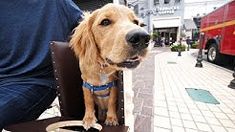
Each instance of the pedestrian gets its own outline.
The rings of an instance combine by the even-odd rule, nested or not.
[[[169,41],[170,47],[173,43],[173,40],[171,36],[169,39]]]
[[[191,41],[189,37],[189,35],[186,39],[186,43],[189,48]]]
[[[72,29],[77,25],[82,16],[81,10],[74,4],[72,0],[1,0],[0,3],[0,67],[0,131],[6,126],[11,124],[33,120],[37,119],[44,110],[52,103],[56,96],[54,87],[55,83],[53,75],[53,69],[50,56],[49,45],[50,41],[66,41],[71,33]]]
[[[161,46],[164,47],[165,47],[165,37],[162,37],[161,40]]]

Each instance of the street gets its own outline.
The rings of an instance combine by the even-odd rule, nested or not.
[[[205,132],[205,131],[212,132],[235,132],[235,102],[233,101],[235,98],[235,93],[234,89],[226,87],[233,78],[232,75],[233,71],[210,63],[203,60],[203,68],[195,68],[196,61],[196,57],[193,55],[197,53],[197,50],[193,50],[182,52],[182,56],[179,57],[177,52],[172,52],[167,48],[155,48],[152,50],[150,55],[144,63],[137,69],[133,71],[133,89],[135,94],[134,101],[135,129],[136,132],[144,132],[142,131],[151,132],[186,132],[190,131]],[[185,89],[188,88],[196,88],[209,91],[219,102],[217,105],[204,103],[192,100],[188,95]]]

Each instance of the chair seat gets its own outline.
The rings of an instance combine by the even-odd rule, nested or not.
[[[10,131],[15,132],[44,132],[46,131],[46,127],[50,124],[60,121],[72,120],[74,118],[62,117],[56,117],[47,119],[41,120],[39,120],[27,122],[11,125],[3,129]],[[128,131],[128,127],[126,126],[117,126],[113,127],[109,126],[104,126],[106,125],[101,124],[103,128],[101,131],[102,132],[126,132]]]

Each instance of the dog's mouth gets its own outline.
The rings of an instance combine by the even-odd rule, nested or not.
[[[135,68],[139,65],[141,61],[141,57],[139,56],[133,56],[135,57],[128,58],[122,62],[118,63],[113,62],[111,59],[106,58],[106,61],[111,65],[116,65],[121,68],[129,68],[130,69]]]

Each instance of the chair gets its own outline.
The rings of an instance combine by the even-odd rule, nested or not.
[[[85,108],[83,96],[82,85],[81,73],[79,67],[79,62],[70,48],[68,43],[60,42],[52,42],[51,45],[51,51],[53,63],[55,79],[56,79],[57,89],[57,93],[59,100],[61,115],[65,117],[71,117],[82,120],[83,116],[84,116]],[[119,79],[116,83],[119,90],[118,97],[118,103],[117,110],[119,122],[120,124],[124,124],[124,116],[123,91],[122,72],[118,72],[120,73],[118,75]]]
[[[50,46],[53,64],[54,72],[56,82],[57,96],[58,94],[61,116],[63,117],[57,117],[41,120],[27,122],[16,124],[11,125],[4,128],[9,131],[18,132],[32,131],[39,132],[45,131],[45,129],[49,124],[60,121],[73,119],[82,120],[85,112],[85,108],[83,96],[82,85],[81,73],[79,67],[79,62],[74,55],[73,51],[70,48],[68,43],[62,42],[57,42],[53,41]],[[123,85],[123,81],[122,72],[119,72],[118,75],[119,79],[116,83],[118,88],[118,95],[117,112],[120,125],[115,127],[103,126],[103,132],[128,132],[128,127],[124,125],[124,114]]]
[[[70,48],[69,49],[68,43],[58,42],[52,42],[50,47],[51,49],[51,53],[54,71],[55,78],[56,82],[57,93],[59,100],[60,107],[60,111],[62,116],[70,117],[74,117],[78,119],[82,119],[83,116],[85,111],[84,112],[85,107],[83,102],[84,102],[83,98],[82,85],[81,73],[79,69],[79,61],[77,61],[73,53]]]
[[[36,131],[38,132],[45,131],[45,129],[49,124],[63,120],[71,119],[75,119],[82,120],[85,113],[85,108],[83,96],[82,85],[81,73],[79,67],[79,62],[74,55],[74,54],[70,48],[68,43],[63,42],[59,42],[53,41],[50,46],[56,83],[57,93],[59,99],[60,111],[62,117],[56,117],[48,119],[28,122],[18,124],[14,124],[6,127],[5,129],[10,131],[19,132],[25,132],[25,130],[30,131]],[[116,82],[118,90],[117,110],[117,114],[120,126],[114,127],[107,127],[106,125],[102,131],[107,132],[111,131],[114,132],[126,132],[128,129],[128,127],[124,126],[125,122],[124,117],[124,107],[123,84],[123,73],[120,71],[117,76],[120,79]],[[95,0],[90,1],[84,0],[72,0],[83,10],[87,10],[91,11],[96,9],[108,3],[112,3],[114,0],[103,0],[105,1]],[[126,4],[126,0],[120,3]]]

